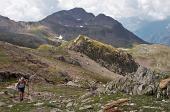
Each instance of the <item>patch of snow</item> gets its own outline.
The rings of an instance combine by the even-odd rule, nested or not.
[[[54,37],[57,39],[63,40],[62,39],[64,38],[60,35],[59,37]]]
[[[82,19],[77,19],[79,21]]]
[[[78,26],[82,28],[85,26]]]
[[[60,34],[59,39],[63,39],[63,38]]]

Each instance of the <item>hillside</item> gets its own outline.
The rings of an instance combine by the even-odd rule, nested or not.
[[[56,37],[59,37],[48,28],[38,23],[28,22],[16,22],[6,17],[0,16],[0,41],[3,41],[17,45],[25,47],[36,48],[43,44],[48,44],[55,45],[57,46],[61,44],[61,41]]]
[[[125,51],[118,49],[85,36],[81,35],[75,39],[68,42],[64,42],[58,47],[47,44],[44,44],[35,49],[17,46],[8,43],[0,42],[0,108],[2,111],[38,111],[42,110],[46,112],[54,110],[59,111],[68,111],[82,112],[90,110],[91,111],[102,111],[108,102],[113,102],[121,98],[126,98],[126,105],[119,104],[115,106],[124,111],[141,110],[147,111],[151,108],[144,108],[146,104],[150,106],[156,106],[157,104],[152,105],[156,99],[154,95],[160,94],[160,99],[164,94],[160,91],[158,91],[158,86],[161,76],[147,68],[140,66],[130,54]],[[30,91],[26,90],[26,95],[23,102],[19,102],[16,89],[15,88],[15,84],[17,79],[22,76],[30,79]],[[158,103],[163,110],[169,110],[168,102],[162,102],[162,101]],[[156,112],[161,110],[156,108]],[[135,105],[131,105],[132,102]],[[151,95],[153,96],[146,96]]]
[[[101,65],[114,72],[121,74],[132,73],[137,71],[138,66],[135,62],[131,56],[132,55],[127,54],[127,53],[112,47],[112,46],[104,44],[100,42],[93,40],[92,40],[87,37],[81,35],[76,39],[69,45],[69,49],[79,52],[80,52],[88,56],[92,59],[101,64]]]
[[[169,72],[170,72],[170,47],[163,45],[154,44],[152,45],[138,45],[128,51],[130,52],[128,53],[132,54],[132,55],[139,64],[144,66],[148,68],[152,68],[154,70]]]

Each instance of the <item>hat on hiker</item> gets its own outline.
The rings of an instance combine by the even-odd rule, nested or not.
[[[24,77],[21,77],[20,80],[24,80]]]

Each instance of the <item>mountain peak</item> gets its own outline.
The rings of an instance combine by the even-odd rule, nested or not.
[[[88,13],[82,8],[77,7],[69,10],[68,9],[69,12],[76,13]]]
[[[0,21],[1,19],[10,20],[9,18],[4,16],[0,15]]]

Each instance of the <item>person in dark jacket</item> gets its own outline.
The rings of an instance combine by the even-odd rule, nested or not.
[[[23,77],[21,77],[18,82],[17,84],[17,88],[19,92],[19,95],[20,101],[23,101],[24,97],[25,90],[26,84],[28,87],[27,80]]]

